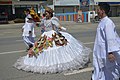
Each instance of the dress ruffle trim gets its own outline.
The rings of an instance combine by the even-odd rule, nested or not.
[[[92,51],[88,48],[86,46],[82,52],[84,55],[80,56],[82,55],[79,55],[72,60],[72,61],[65,63],[56,64],[49,66],[35,66],[37,65],[33,66],[24,64],[25,55],[24,57],[20,57],[17,61],[13,66],[18,69],[21,70],[28,71],[26,72],[40,73],[44,74],[51,73],[57,73],[69,71],[81,69],[87,66],[90,60],[89,57],[89,53]]]

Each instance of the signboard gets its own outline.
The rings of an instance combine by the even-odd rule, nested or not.
[[[81,6],[89,6],[89,0],[80,0]]]
[[[93,0],[96,2],[120,2],[120,0]]]
[[[54,5],[61,6],[68,6],[71,5],[69,6],[74,5],[79,5],[79,0],[52,0],[54,1]]]
[[[21,1],[48,1],[46,0],[18,0]]]

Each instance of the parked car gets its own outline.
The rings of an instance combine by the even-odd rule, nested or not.
[[[99,18],[97,13],[94,11],[88,11],[90,12],[90,16],[91,22],[95,22],[100,20],[100,18]]]
[[[0,23],[8,23],[8,17],[7,13],[3,12],[1,13],[0,14]]]

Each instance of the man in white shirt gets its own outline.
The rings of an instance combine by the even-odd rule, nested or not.
[[[98,26],[95,40],[93,54],[93,61],[94,71],[92,75],[92,80],[119,80],[120,76],[120,39],[117,33],[116,32],[115,25],[112,20],[107,17],[109,16],[107,16],[110,9],[110,8],[109,4],[105,3],[99,3],[98,6],[98,14],[101,19],[101,20]]]
[[[34,30],[35,24],[33,20],[31,15],[29,15],[31,14],[27,15],[26,19],[27,17],[25,24],[22,28],[22,30],[23,34],[22,34],[24,42],[27,46],[28,47],[28,51],[31,47],[33,47],[35,40],[34,41],[35,35]]]

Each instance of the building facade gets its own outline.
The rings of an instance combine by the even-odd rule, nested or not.
[[[24,18],[25,16],[24,12],[27,8],[31,9],[29,8],[34,7],[35,11],[38,13],[40,9],[40,5],[43,4],[41,5],[46,4],[47,0],[1,0],[0,3],[0,14],[3,13],[7,13],[9,21],[10,20],[17,18]]]
[[[96,12],[96,8],[99,2],[105,2],[109,3],[111,7],[110,14],[111,17],[115,17],[120,16],[120,0],[53,0],[53,4],[55,12],[56,13],[62,13],[77,12],[78,10],[82,10],[84,12],[88,11],[92,11],[95,10]]]
[[[41,7],[41,5],[45,6],[50,5],[52,5],[52,7],[57,15],[57,13],[68,13],[79,12],[77,11],[82,10],[84,12],[88,11],[95,10],[95,8],[99,2],[109,2],[111,6],[111,12],[110,12],[111,14],[109,15],[114,16],[120,16],[120,1],[118,0],[0,0],[0,14],[5,13],[9,16],[8,17],[9,20],[17,18],[23,18],[25,17],[24,13],[24,9],[25,10],[28,8],[34,7],[35,11],[38,13],[40,13]]]
[[[53,5],[55,13],[66,13],[77,12],[79,10],[80,6],[80,1],[78,0],[53,0]]]
[[[94,0],[95,3],[98,3],[95,5],[96,7],[99,2],[105,2],[109,3],[111,8],[109,16],[110,14],[111,17],[115,17],[120,16],[120,0]]]

